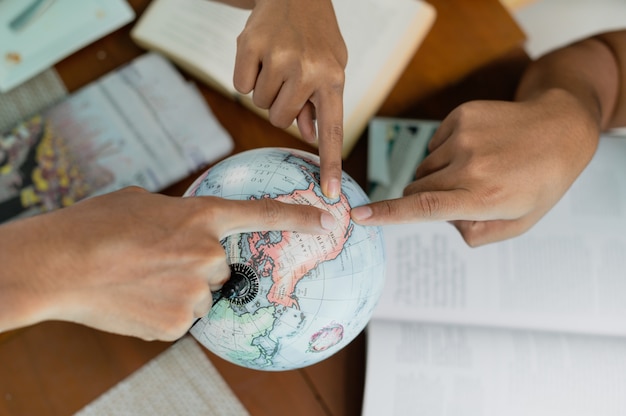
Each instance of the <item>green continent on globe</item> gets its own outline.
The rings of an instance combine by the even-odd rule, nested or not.
[[[229,308],[227,302],[217,302],[214,313],[222,319],[231,322],[232,326],[222,328],[222,336],[218,333],[215,334],[216,338],[215,341],[216,345],[221,345],[228,353],[229,358],[236,362],[265,362],[270,363],[272,359],[271,349],[269,352],[264,351],[256,346],[254,340],[259,337],[263,336],[270,331],[274,323],[275,319],[273,315],[274,311],[272,307],[259,308],[254,313],[238,314],[234,313],[233,309]],[[238,349],[232,349],[232,342],[236,342],[239,347]]]

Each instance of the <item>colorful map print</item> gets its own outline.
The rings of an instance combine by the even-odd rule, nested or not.
[[[262,231],[232,235],[222,241],[230,265],[239,264],[255,273],[255,294],[244,302],[232,302],[224,298],[216,302],[210,312],[191,329],[191,333],[204,345],[222,358],[246,367],[271,371],[298,368],[315,363],[339,351],[360,333],[367,323],[381,292],[384,281],[384,257],[381,233],[379,227],[364,227],[351,222],[350,207],[368,203],[367,197],[360,187],[345,173],[342,179],[342,195],[331,201],[322,194],[319,185],[319,162],[316,155],[293,150],[269,148],[245,152],[222,161],[209,170],[192,185],[186,195],[210,195],[233,199],[273,198],[283,202],[317,206],[332,213],[338,221],[336,227],[330,234],[316,235],[285,231]]]

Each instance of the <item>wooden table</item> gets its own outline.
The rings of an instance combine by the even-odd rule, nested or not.
[[[438,10],[437,21],[418,52],[380,110],[378,115],[430,118],[443,118],[455,105],[470,99],[510,99],[521,70],[529,60],[523,49],[524,35],[498,0],[429,0]],[[168,347],[169,343],[151,342],[101,332],[70,323],[48,322],[0,336],[0,415],[70,415],[86,405]],[[252,415],[360,415],[365,371],[365,339],[363,333],[346,348],[327,360],[305,369],[276,373],[262,372],[240,368],[224,361],[208,352],[208,356]],[[144,52],[133,44],[129,36],[131,24],[85,48],[59,63],[56,68],[69,91],[73,91]],[[307,146],[239,105],[204,86],[202,93],[218,118],[235,140],[235,152],[262,146],[282,146],[312,150]],[[366,182],[367,141],[362,139],[345,162],[345,170],[363,186]],[[191,176],[163,192],[172,195],[181,195],[196,175]],[[149,0],[130,0],[139,16]]]

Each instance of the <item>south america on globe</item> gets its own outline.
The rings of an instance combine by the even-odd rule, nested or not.
[[[362,226],[350,220],[350,208],[370,202],[367,195],[345,171],[342,176],[342,193],[337,199],[330,199],[324,196],[319,185],[320,174],[319,157],[309,152],[282,148],[260,148],[239,153],[216,164],[199,177],[186,192],[185,196],[212,196],[240,200],[270,198],[283,202],[312,205],[331,212],[337,220],[337,226],[329,234],[317,235],[286,231],[264,231],[235,234],[221,240],[232,275],[219,292],[214,293],[214,305],[190,330],[191,334],[209,350],[224,359],[244,367],[261,370],[277,371],[301,368],[324,360],[345,347],[365,328],[382,292],[385,268],[384,246],[380,227]]]

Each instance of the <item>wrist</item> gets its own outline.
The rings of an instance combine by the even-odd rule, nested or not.
[[[557,122],[564,123],[568,123],[567,128],[575,126],[586,136],[591,136],[598,137],[602,129],[602,115],[597,101],[592,98],[583,96],[566,89],[556,87],[546,89],[534,95],[519,101],[537,106],[538,110],[542,112],[542,116],[546,118],[550,118]]]
[[[526,101],[539,101],[547,110],[565,112],[574,120],[578,120],[582,124],[586,124],[598,134],[602,129],[602,112],[598,100],[591,94],[585,94],[558,87],[545,89]]]
[[[596,150],[601,130],[601,121],[598,112],[594,109],[594,105],[580,99],[580,96],[566,89],[558,88],[548,88],[522,102],[534,109],[536,127],[540,129],[535,133],[557,146],[560,156],[562,172],[574,172],[578,175],[591,159]]]

